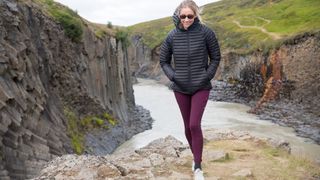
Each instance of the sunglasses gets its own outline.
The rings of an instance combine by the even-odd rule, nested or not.
[[[193,19],[194,17],[195,16],[190,14],[188,15],[182,15],[178,16],[181,18],[179,19],[184,19],[188,18],[189,19]]]

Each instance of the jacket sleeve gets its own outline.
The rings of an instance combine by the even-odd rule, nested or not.
[[[211,29],[207,28],[206,29],[207,33],[206,34],[206,44],[210,60],[209,67],[208,65],[207,72],[207,77],[209,80],[213,79],[215,75],[220,62],[221,57],[219,44],[216,37],[214,32]]]
[[[168,78],[172,81],[174,80],[174,72],[175,74],[173,67],[171,66],[172,56],[172,36],[170,32],[169,34],[163,43],[162,43],[160,51],[160,63],[161,67]]]

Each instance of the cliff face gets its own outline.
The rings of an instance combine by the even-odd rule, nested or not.
[[[63,28],[51,18],[43,14],[41,10],[34,4],[28,4],[10,0],[0,0],[0,7],[0,150],[0,179],[23,179],[32,177],[37,174],[43,164],[53,158],[60,155],[74,152],[73,139],[70,131],[71,121],[66,117],[65,112],[72,112],[77,119],[104,114],[108,114],[116,119],[116,125],[109,122],[103,122],[109,126],[108,130],[100,128],[88,131],[84,138],[84,152],[92,154],[104,154],[112,152],[119,144],[139,132],[151,127],[150,115],[144,109],[135,105],[129,70],[127,53],[114,37],[107,36],[98,39],[86,24],[84,28],[83,39],[77,43],[70,40],[64,33]],[[142,120],[140,116],[146,116]]]
[[[128,54],[130,66],[131,73],[134,79],[135,77],[146,78],[150,78],[159,80],[163,81],[167,81],[160,67],[159,60],[160,47],[156,47],[155,49],[151,49],[143,43],[140,36],[136,35],[131,38],[131,44],[128,49]]]
[[[254,88],[260,88],[260,90],[252,91],[254,97],[260,97],[266,93],[263,89],[267,87],[267,82],[271,77],[273,81],[278,81],[281,83],[279,92],[276,92],[278,98],[291,100],[298,104],[302,104],[308,112],[320,116],[318,109],[319,109],[319,102],[320,94],[318,93],[320,86],[318,82],[320,78],[320,72],[318,68],[320,65],[320,33],[306,33],[286,41],[279,48],[274,50],[267,54],[258,51],[253,54],[243,56],[231,53],[226,54],[224,57],[220,67],[220,78],[224,80],[232,80],[249,81],[253,82],[255,80],[256,85],[261,87],[251,87]],[[253,76],[259,76],[259,78],[253,78]],[[271,100],[275,99],[277,97],[272,97]]]
[[[310,138],[320,143],[319,101],[320,97],[319,91],[320,87],[318,82],[320,78],[320,72],[318,68],[320,65],[320,32],[315,33],[305,33],[285,41],[279,48],[273,50],[268,53],[264,53],[260,51],[247,55],[240,55],[232,53],[226,53],[220,67],[220,78],[234,84],[228,87],[234,87],[237,95],[236,99],[240,99],[244,98],[253,107],[249,112],[258,114],[260,118],[269,120],[282,125],[293,127],[299,135]],[[221,90],[219,93],[224,94]]]
[[[281,49],[279,50],[283,50],[284,54],[282,62],[283,66],[283,72],[289,80],[293,81],[294,85],[294,89],[290,97],[298,103],[302,103],[308,107],[308,111],[315,114],[320,117],[319,107],[320,108],[319,102],[320,96],[319,89],[320,91],[320,69],[319,71],[320,63],[320,33],[310,36],[303,36],[295,38]]]

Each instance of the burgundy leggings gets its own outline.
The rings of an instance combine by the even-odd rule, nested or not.
[[[190,95],[185,94],[175,91],[174,93],[181,112],[184,122],[185,130],[185,134],[191,150],[193,154],[195,163],[201,163],[202,159],[203,143],[203,137],[201,127],[201,121],[204,110],[208,100],[210,90],[201,90],[194,93],[196,94]]]

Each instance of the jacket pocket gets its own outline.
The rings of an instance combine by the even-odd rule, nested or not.
[[[176,75],[179,73],[175,72],[174,76],[174,80],[173,81],[177,87],[181,89],[182,90],[186,90],[187,84],[185,81],[187,80],[181,76]]]
[[[186,84],[180,79],[176,78],[175,80],[174,78],[174,82],[180,89],[184,90],[186,88]]]
[[[202,74],[201,79],[199,85],[201,87],[202,87],[208,84],[210,81],[207,74],[206,70],[204,70],[204,72]]]

